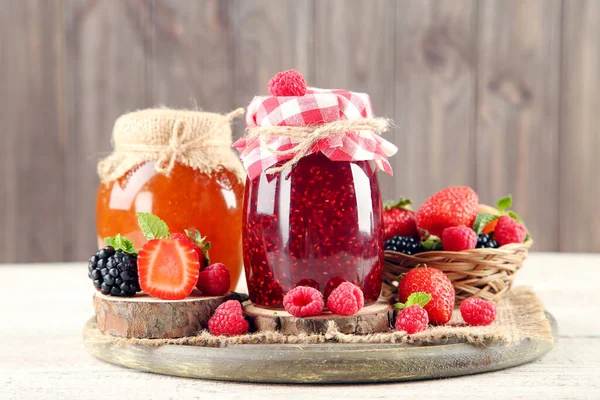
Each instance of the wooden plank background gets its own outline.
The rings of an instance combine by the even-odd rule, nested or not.
[[[515,209],[524,217],[536,241],[535,250],[600,252],[600,221],[597,210],[600,185],[600,0],[330,0],[326,1],[210,0],[180,2],[175,0],[5,0],[0,11],[0,122],[2,129],[0,152],[0,262],[66,261],[83,259],[95,249],[94,204],[98,180],[94,169],[98,160],[110,152],[110,133],[115,119],[122,113],[159,104],[224,112],[247,104],[254,94],[265,94],[267,80],[279,70],[294,68],[302,72],[313,86],[346,88],[370,93],[377,114],[393,118],[398,128],[387,134],[401,149],[392,160],[395,177],[380,176],[385,197],[409,196],[419,203],[436,190],[449,185],[472,185],[487,204],[509,192],[515,196]],[[238,122],[236,136],[244,131]]]

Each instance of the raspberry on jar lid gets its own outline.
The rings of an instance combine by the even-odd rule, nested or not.
[[[300,73],[292,69],[291,70],[283,71],[278,73],[269,80],[268,85],[270,94],[274,96],[303,96],[306,94],[307,86],[305,79]]]

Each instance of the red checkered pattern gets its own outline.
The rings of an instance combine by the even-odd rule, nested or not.
[[[374,117],[369,96],[363,93],[358,93],[342,90],[331,90],[308,88],[306,95],[301,97],[256,96],[247,107],[246,121],[247,127],[266,126],[296,126],[319,125],[341,120],[351,120]],[[354,131],[331,135],[318,141],[307,155],[320,151],[333,161],[347,161],[374,160],[378,168],[392,175],[392,170],[387,158],[397,152],[396,146],[371,131]],[[279,162],[291,159],[294,155],[275,155],[270,149],[281,151],[292,148],[302,140],[285,136],[273,136],[262,139],[266,146],[261,146],[259,138],[255,136],[246,136],[232,144],[238,151],[250,179],[254,179],[266,170]]]

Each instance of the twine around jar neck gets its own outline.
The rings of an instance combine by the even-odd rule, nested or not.
[[[225,125],[229,125],[236,117],[243,115],[245,109],[239,108],[225,115],[221,121],[215,125],[207,135],[203,135],[192,140],[188,140],[192,130],[190,128],[189,124],[181,120],[176,120],[172,129],[168,144],[143,144],[139,143],[131,144],[125,143],[117,146],[116,150],[120,152],[141,153],[158,153],[160,154],[156,161],[155,168],[157,172],[169,176],[174,167],[177,159],[191,150],[196,150],[213,146],[230,148],[231,143],[223,140],[208,140],[204,137],[214,137],[213,133],[222,129]]]
[[[319,141],[333,135],[351,131],[370,131],[377,134],[380,134],[388,130],[390,122],[387,118],[375,117],[352,120],[343,120],[335,121],[323,124],[302,126],[262,126],[248,127],[247,131],[250,136],[258,137],[261,147],[264,147],[277,156],[281,156],[294,155],[281,166],[267,169],[265,172],[269,174],[280,172],[292,166],[309,153],[315,144]],[[271,149],[265,140],[270,137],[281,137],[283,136],[301,140],[291,148],[284,150]]]

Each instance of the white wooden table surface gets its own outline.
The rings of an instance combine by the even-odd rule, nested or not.
[[[163,376],[129,370],[102,362],[87,354],[82,343],[82,326],[93,315],[92,300],[93,289],[88,279],[86,263],[21,265],[0,265],[0,399],[137,399],[238,398],[242,399],[261,398],[361,398],[368,399],[515,398],[553,399],[557,398],[600,399],[600,255],[533,253],[517,277],[517,284],[533,285],[559,323],[560,339],[556,348],[537,362],[522,366],[492,373],[441,380],[389,384],[308,386],[248,384],[207,381]]]

